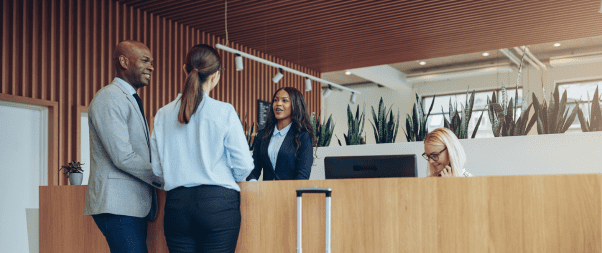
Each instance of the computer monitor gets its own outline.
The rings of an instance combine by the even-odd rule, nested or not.
[[[325,157],[324,161],[325,169],[325,179],[363,178],[403,177],[417,177],[416,155],[412,154],[413,155],[397,155],[375,156],[356,156],[334,157]]]

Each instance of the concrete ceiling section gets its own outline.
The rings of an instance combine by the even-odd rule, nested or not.
[[[352,69],[348,70],[352,74],[359,77],[377,84],[393,89],[412,88],[412,84],[407,81],[407,76],[402,72],[388,65],[379,65],[381,66],[376,66],[361,68]]]

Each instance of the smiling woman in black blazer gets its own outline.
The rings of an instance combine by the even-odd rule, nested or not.
[[[272,103],[267,121],[264,129],[260,130],[255,138],[253,145],[253,156],[255,168],[247,178],[247,180],[253,181],[257,180],[263,171],[263,180],[290,180],[309,179],[313,162],[313,147],[316,142],[314,134],[306,108],[306,104],[301,92],[295,88],[291,87],[285,87],[277,90],[273,96]]]

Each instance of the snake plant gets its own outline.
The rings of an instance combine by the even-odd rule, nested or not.
[[[491,101],[487,96],[489,117],[492,127],[493,133],[495,137],[506,136],[520,136],[527,135],[537,120],[537,112],[528,121],[530,110],[533,104],[531,103],[526,110],[521,112],[520,116],[516,119],[515,111],[518,106],[518,89],[515,90],[516,92],[514,100],[510,99],[507,103],[507,96],[505,86],[502,89],[502,100],[500,105],[497,100],[496,91],[493,92]]]
[[[452,104],[450,97],[449,112],[449,121],[443,114],[444,122],[444,126],[454,132],[459,139],[468,139],[468,125],[470,121],[473,111],[474,102],[475,94],[474,89],[469,99],[469,94],[467,91],[466,102],[466,106],[462,105],[460,111],[457,110],[457,104]],[[475,138],[478,129],[483,116],[482,112],[473,131],[471,138]]]
[[[404,130],[404,133],[408,142],[415,141],[424,141],[425,138],[428,132],[427,123],[435,101],[435,97],[434,97],[427,113],[425,115],[423,104],[416,93],[416,102],[413,107],[412,116],[407,113],[406,124],[406,130]]]
[[[602,111],[600,107],[600,102],[598,94],[598,88],[597,86],[590,106],[588,101],[587,104],[590,109],[589,122],[585,118],[583,113],[579,106],[579,102],[577,102],[576,110],[578,108],[578,117],[580,121],[581,128],[583,132],[602,131]]]
[[[249,127],[248,120],[248,115],[245,115],[243,127],[244,133],[250,150],[252,151],[253,147],[252,142],[255,134],[254,130],[255,130],[256,123],[252,123]],[[237,114],[239,117],[240,120],[240,113],[239,115],[237,111]],[[241,122],[242,124],[242,119]]]
[[[562,133],[566,132],[574,120],[579,110],[578,106],[574,108],[571,114],[568,114],[569,110],[566,106],[567,96],[567,92],[565,89],[561,100],[559,96],[558,86],[557,85],[548,105],[545,100],[541,105],[536,97],[532,92],[533,104],[538,117],[537,120],[537,128],[538,134],[547,134]]]
[[[374,132],[376,143],[394,143],[396,139],[398,131],[399,125],[399,110],[396,118],[392,112],[392,105],[388,112],[385,105],[382,96],[379,103],[378,114],[376,114],[372,106],[372,112],[373,120],[371,122]]]
[[[365,117],[365,107],[361,115],[359,113],[359,104],[356,111],[355,116],[352,113],[350,106],[348,105],[347,109],[348,127],[348,131],[347,135],[343,134],[346,145],[357,145],[362,144],[362,134],[364,129]],[[339,145],[342,145],[340,139],[337,138]]]
[[[329,146],[331,141],[334,129],[335,124],[332,120],[332,115],[330,115],[327,121],[320,123],[320,115],[318,115],[317,119],[313,117],[311,118],[311,122],[313,129],[315,137],[316,136],[318,143],[318,147],[325,147]]]

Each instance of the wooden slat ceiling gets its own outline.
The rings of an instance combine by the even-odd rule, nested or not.
[[[502,1],[494,0],[466,1],[435,0],[429,1],[315,1],[310,0],[288,1],[254,1],[228,0],[227,23],[229,40],[306,67],[323,72],[455,55],[526,45],[602,35],[602,14],[598,13],[600,9],[600,0],[563,1]],[[224,1],[156,0],[120,0],[124,4],[188,25],[217,36],[225,38]]]

